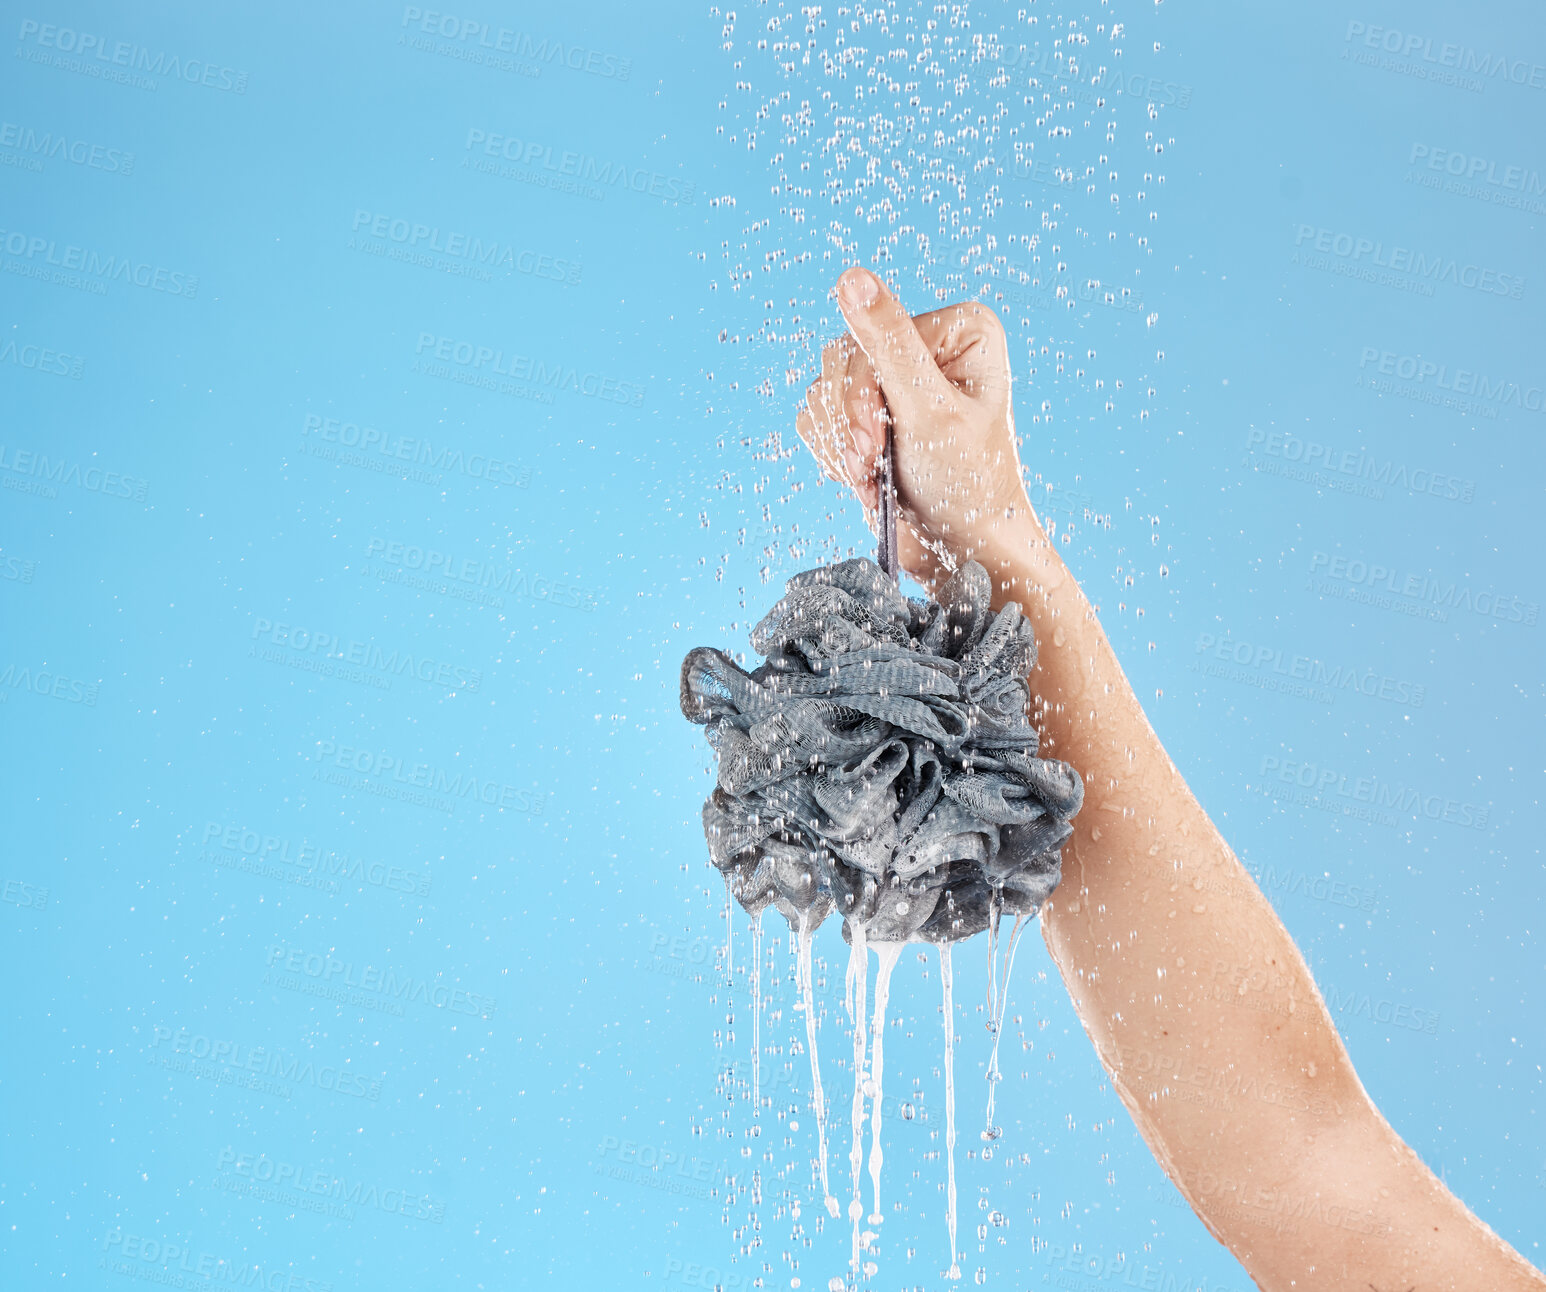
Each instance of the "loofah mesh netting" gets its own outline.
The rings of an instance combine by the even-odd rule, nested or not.
[[[1039,737],[1027,718],[1028,673],[1036,658],[1035,635],[1016,602],[991,612],[991,580],[981,565],[968,561],[941,588],[939,601],[907,599],[877,563],[862,558],[799,573],[788,581],[785,596],[752,631],[751,644],[766,660],[748,675],[716,648],[695,648],[682,663],[681,706],[688,719],[703,725],[718,760],[717,784],[702,812],[710,854],[742,906],[755,917],[772,903],[794,927],[813,928],[835,910],[870,942],[955,942],[984,929],[1000,910],[1034,917],[1061,878],[1061,849],[1084,797],[1080,775],[1066,762],[1036,758]]]

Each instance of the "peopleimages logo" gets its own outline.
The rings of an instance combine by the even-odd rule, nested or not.
[[[70,485],[107,496],[143,501],[147,498],[148,482],[141,478],[106,470],[96,465],[86,466],[26,449],[9,450],[0,443],[0,472],[8,473],[0,481],[1,486],[50,498],[57,497],[57,486]]]
[[[0,901],[20,907],[42,910],[47,908],[50,891],[21,880],[8,878],[0,882]]]
[[[11,690],[24,690],[35,694],[95,708],[99,697],[99,683],[73,679],[45,666],[35,671],[29,666],[8,663],[0,673],[0,703],[7,699]]]
[[[206,822],[200,843],[205,853],[217,858],[221,853],[250,860],[256,866],[278,870],[287,867],[309,874],[319,874],[326,878],[339,879],[396,892],[427,896],[430,890],[430,877],[418,871],[379,861],[369,861],[301,839],[296,840],[251,830],[240,825],[212,821]]]
[[[1018,72],[1033,71],[1039,75],[1066,82],[1075,88],[1073,96],[1088,103],[1107,96],[1127,96],[1162,105],[1173,105],[1181,109],[1188,108],[1194,87],[1135,72],[1127,74],[1102,64],[1087,74],[1083,74],[1078,61],[1061,51],[1042,46],[1032,49],[1022,45],[1001,51],[1003,65]]]
[[[469,453],[441,442],[438,447],[428,439],[389,432],[350,421],[310,413],[305,416],[303,435],[346,448],[447,473],[460,474],[494,484],[530,488],[532,468],[487,454]]]
[[[294,1273],[293,1262],[274,1264],[253,1261],[250,1249],[235,1259],[194,1248],[185,1241],[170,1241],[164,1236],[144,1236],[114,1228],[103,1239],[103,1256],[99,1267],[132,1278],[175,1287],[205,1287],[225,1284],[274,1292],[332,1292],[334,1285],[329,1281],[314,1279]]]
[[[27,343],[20,344],[14,339],[8,339],[0,349],[0,363],[8,363],[37,372],[80,380],[83,374],[83,361],[81,357],[54,350],[48,347]]]
[[[457,987],[370,965],[357,966],[353,961],[341,961],[330,955],[279,944],[268,947],[266,955],[269,971],[264,982],[283,987],[291,987],[279,975],[299,975],[338,994],[348,990],[380,997],[399,1006],[417,1002],[438,1010],[486,1019],[494,1015],[498,1003],[492,997]]]
[[[1538,215],[1546,213],[1546,201],[1541,200],[1546,191],[1540,172],[1516,165],[1504,165],[1500,174],[1497,161],[1423,143],[1414,143],[1404,181],[1432,191],[1440,191],[1494,205]]]
[[[728,1164],[680,1154],[667,1147],[606,1135],[599,1144],[593,1164],[594,1170],[611,1178],[664,1192],[706,1199],[718,1196],[720,1188],[736,1189],[743,1186],[747,1170],[743,1167],[732,1171]]]
[[[1472,400],[1539,413],[1546,412],[1546,388],[1493,377],[1474,369],[1454,368],[1419,355],[1407,355],[1367,345],[1361,351],[1359,364],[1360,372],[1371,368],[1382,376],[1391,376],[1423,386],[1431,385],[1431,390],[1447,392],[1464,400]],[[1437,396],[1431,402],[1452,402]]]
[[[162,51],[153,53],[145,47],[124,41],[111,42],[103,36],[27,19],[21,23],[18,39],[24,45],[30,42],[39,47],[76,55],[73,60],[53,60],[59,65],[69,67],[71,63],[82,64],[70,70],[110,71],[114,68],[124,68],[238,94],[246,93],[248,73],[199,59],[188,59]],[[105,66],[102,70],[81,62],[88,57]]]
[[[407,763],[398,755],[358,748],[329,739],[316,741],[312,761],[364,777],[385,781],[442,796],[447,800],[470,800],[487,806],[539,815],[544,813],[546,794],[476,776],[470,768],[459,768],[453,773],[426,763]]]
[[[1494,618],[1527,626],[1536,626],[1540,604],[1486,590],[1478,592],[1457,582],[1447,582],[1435,576],[1405,573],[1384,564],[1318,551],[1312,554],[1311,577],[1319,574],[1360,591],[1367,589],[1373,594],[1384,592],[1433,608],[1465,610],[1486,618]],[[1365,600],[1367,595],[1343,599]]]
[[[373,1078],[349,1068],[347,1064],[318,1064],[309,1058],[261,1045],[255,1047],[238,1041],[195,1034],[184,1028],[155,1025],[150,1050],[158,1050],[164,1043],[168,1047],[166,1054],[186,1057],[230,1070],[234,1074],[251,1074],[256,1077],[270,1077],[281,1083],[311,1086],[321,1090],[375,1102],[380,1100],[383,1078]],[[228,1078],[225,1084],[245,1084]]]
[[[40,133],[32,127],[4,120],[0,125],[0,148],[11,148],[38,160],[41,170],[41,159],[58,160],[84,167],[127,176],[133,172],[135,158],[133,153],[85,140],[47,131]]]
[[[584,372],[560,361],[550,362],[521,353],[450,337],[421,331],[414,354],[422,358],[427,354],[435,359],[475,371],[508,377],[537,386],[633,407],[642,406],[645,391],[643,386],[593,372]]]
[[[100,252],[73,244],[60,244],[49,236],[14,230],[0,230],[0,247],[7,256],[17,258],[17,267],[7,269],[26,277],[36,277],[73,285],[66,281],[66,275],[83,274],[80,282],[105,292],[107,283],[115,281],[191,300],[197,296],[200,278],[127,256],[104,255]]]
[[[1340,879],[1333,879],[1327,872],[1318,877],[1288,869],[1280,871],[1270,863],[1259,866],[1247,862],[1247,869],[1263,891],[1279,895],[1302,894],[1313,899],[1367,912],[1373,911],[1379,890],[1365,888]]]
[[[1227,634],[1221,637],[1205,632],[1198,635],[1195,649],[1198,654],[1259,670],[1268,669],[1273,673],[1332,691],[1350,691],[1370,697],[1422,708],[1426,688],[1421,684],[1382,674],[1371,668],[1340,664],[1331,666],[1313,657],[1286,653],[1280,648],[1236,640]]]
[[[437,1224],[443,1223],[446,1203],[399,1188],[382,1188],[359,1179],[350,1182],[322,1168],[270,1158],[264,1153],[239,1153],[229,1146],[219,1151],[218,1170],[280,1189],[288,1189],[337,1201],[351,1207],[367,1208]]]
[[[749,1275],[731,1270],[721,1271],[717,1266],[686,1262],[676,1257],[667,1257],[661,1281],[676,1281],[690,1287],[702,1288],[710,1292],[740,1292],[749,1286]]]
[[[1526,278],[1472,263],[1461,265],[1452,257],[1394,245],[1387,250],[1383,240],[1301,223],[1293,226],[1296,260],[1302,252],[1329,253],[1346,267],[1355,270],[1352,276],[1377,280],[1376,270],[1409,275],[1424,283],[1444,283],[1518,300],[1522,298]],[[1313,268],[1313,261],[1305,260]]]
[[[1129,287],[1114,288],[1088,278],[1076,283],[1042,283],[1039,275],[1042,271],[1034,269],[1012,259],[1003,262],[1002,294],[1006,300],[1034,308],[1047,309],[1064,308],[1073,309],[1081,302],[1136,315],[1145,314],[1146,308],[1141,298],[1135,297]]]
[[[30,584],[34,579],[38,566],[37,560],[4,555],[4,551],[0,548],[0,580]]]
[[[260,652],[258,646],[284,648],[301,658],[312,657],[327,661],[339,661],[377,675],[390,686],[389,677],[410,677],[447,688],[475,692],[481,688],[482,671],[436,661],[429,657],[395,649],[389,651],[373,642],[341,638],[337,635],[255,615],[251,638],[255,644],[248,653],[267,659],[284,659],[283,651]]]
[[[1116,1285],[1145,1292],[1239,1292],[1239,1285],[1216,1283],[1188,1272],[1156,1269],[1129,1261],[1124,1255],[1102,1259],[1087,1252],[1077,1242],[1071,1250],[1058,1243],[1042,1243],[1041,1262],[1052,1267],[1043,1277],[1042,1282],[1067,1292],[1086,1292],[1104,1285]]]
[[[527,168],[536,167],[554,177],[600,188],[618,189],[683,205],[694,204],[694,182],[614,161],[602,161],[593,155],[566,149],[558,150],[550,144],[477,128],[470,128],[464,143],[464,152],[478,152],[489,158],[498,159]],[[463,166],[478,165],[477,160],[464,157]]]
[[[407,462],[413,466],[465,476],[494,485],[513,485],[517,488],[532,488],[532,468],[485,453],[471,453],[441,442],[438,447],[429,440],[390,431],[382,431],[335,417],[324,417],[319,413],[308,413],[300,436],[353,451],[360,465],[382,465],[383,470],[394,471],[393,462]],[[322,449],[316,456],[334,456],[337,461],[351,461],[351,454]],[[430,480],[439,485],[439,476],[433,476]]]
[[[1318,1115],[1341,1113],[1341,1108],[1329,1094],[1305,1092],[1298,1081],[1242,1071],[1238,1065],[1226,1061],[1221,1068],[1210,1067],[1200,1056],[1185,1054],[1178,1057],[1139,1047],[1119,1048],[1119,1062],[1122,1070],[1145,1078],[1151,1087],[1168,1088],[1185,1102],[1194,1102],[1225,1110],[1234,1102],[1248,1100]]]
[[[377,561],[376,577],[470,600],[483,600],[471,592],[505,594],[533,599],[590,613],[598,607],[595,595],[566,582],[555,581],[516,567],[503,567],[491,561],[449,553],[412,544],[373,538],[368,542],[366,556]],[[488,597],[487,603],[501,609],[504,603],[499,595]],[[380,568],[383,563],[395,567],[391,578]],[[368,563],[361,572],[371,573]]]
[[[1496,161],[1429,144],[1413,143],[1409,157],[1409,164],[1422,163],[1427,169],[1470,181],[1478,181],[1534,196],[1546,195],[1546,185],[1540,172],[1515,165],[1505,165],[1500,176]]]
[[[1335,984],[1329,984],[1324,995],[1329,1009],[1340,1017],[1363,1017],[1371,1021],[1436,1036],[1440,1016],[1437,1011],[1410,1006],[1405,1003],[1373,998],[1356,990],[1340,991]]]
[[[443,232],[439,227],[357,208],[352,223],[352,232],[362,238],[366,236],[395,244],[433,268],[430,252],[486,269],[502,269],[573,286],[581,282],[582,267],[579,263],[494,238],[486,239],[457,231]]]
[[[508,28],[494,28],[486,22],[439,11],[406,6],[400,25],[427,35],[464,43],[471,50],[492,54],[508,54],[530,62],[539,72],[542,65],[559,66],[607,79],[628,81],[632,60],[573,43],[538,37]]]
[[[1372,810],[1388,809],[1402,813],[1485,831],[1491,807],[1471,804],[1436,794],[1426,794],[1420,789],[1399,783],[1391,784],[1372,776],[1352,778],[1336,770],[1308,762],[1286,760],[1274,755],[1263,757],[1260,774],[1299,789],[1312,791],[1322,799],[1329,795],[1354,804],[1366,805]]]
[[[1432,37],[1350,19],[1344,35],[1345,45],[1359,45],[1388,55],[1429,65],[1433,70],[1432,79],[1444,80],[1438,69],[1546,90],[1546,65],[1503,54],[1483,54],[1473,48],[1449,42],[1442,43],[1436,48]]]
[[[1474,498],[1475,482],[1431,467],[1413,467],[1392,459],[1379,459],[1362,447],[1348,449],[1298,437],[1288,432],[1269,432],[1253,428],[1248,433],[1247,454],[1259,451],[1270,457],[1302,465],[1308,473],[1318,470],[1332,473],[1331,487],[1345,488],[1344,482],[1334,480],[1338,476],[1447,500],[1469,503]],[[1383,496],[1377,489],[1373,496]],[[1311,481],[1321,484],[1323,478]]]

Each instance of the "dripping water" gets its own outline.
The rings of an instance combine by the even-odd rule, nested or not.
[[[950,1246],[950,1262],[946,1277],[951,1280],[960,1279],[960,1270],[956,1258],[957,1214],[957,1198],[954,1151],[956,1141],[953,1074],[954,1052],[953,996],[952,989],[952,946],[943,942],[939,947],[940,970],[942,979],[945,1038],[946,1125],[947,1175],[947,1211]]]
[[[990,899],[988,926],[989,941],[988,948],[988,1015],[990,1020],[996,1017],[998,992],[997,965],[996,951],[999,927],[1002,911],[1002,898],[999,890],[993,890]]]
[[[873,1044],[871,1107],[871,1133],[872,1137],[869,1165],[873,1195],[873,1206],[869,1221],[872,1226],[883,1223],[880,1198],[880,1182],[883,1154],[880,1135],[883,1092],[883,1062],[884,1032],[892,973],[905,947],[905,943],[878,943],[876,949],[879,965],[875,993],[874,1019],[872,1024]]]
[[[863,1166],[863,1129],[865,1118],[865,1097],[864,1086],[867,1043],[868,954],[864,924],[855,919],[849,925],[851,940],[850,958],[846,982],[846,1003],[853,1032],[853,1073],[854,1087],[851,1111],[851,1147],[850,1156],[852,1195],[848,1210],[852,1230],[851,1269],[858,1271],[860,1257],[860,1222],[863,1216],[861,1193],[861,1177]]]
[[[726,907],[726,931],[725,970],[727,981],[733,983],[732,942],[733,934],[733,914],[734,904],[732,894],[730,877],[727,871],[725,875]]]
[[[987,1072],[988,1090],[986,1125],[982,1138],[986,1141],[997,1139],[1002,1131],[993,1123],[997,1084],[1002,1080],[998,1064],[998,1056],[1007,1004],[1008,990],[1017,944],[1026,922],[1024,914],[1018,913],[1005,950],[1002,975],[996,974],[992,959],[993,949],[990,944],[990,976],[996,979],[998,984],[993,998],[989,1024],[993,1039]]]
[[[762,914],[760,910],[752,921],[752,958],[751,969],[753,1056],[752,1070],[753,1074],[754,1117],[760,1117],[760,1028],[761,994],[760,990],[763,942]]]
[[[815,1008],[813,987],[812,948],[813,931],[807,915],[802,914],[800,928],[799,973],[808,1048],[810,1058],[820,1161],[820,1178],[825,1202],[829,1213],[834,1219],[840,1215],[839,1205],[831,1193],[829,1185],[826,1140],[826,1109],[817,1049]]]

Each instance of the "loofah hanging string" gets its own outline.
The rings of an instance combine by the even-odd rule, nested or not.
[[[894,432],[887,416],[884,444],[878,471],[878,547],[877,562],[885,573],[895,582],[899,582],[899,566],[897,524],[897,505],[894,474]]]

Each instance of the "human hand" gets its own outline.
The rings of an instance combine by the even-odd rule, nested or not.
[[[873,531],[878,527],[877,467],[888,421],[893,428],[900,564],[930,589],[1006,524],[1036,523],[1022,482],[1013,423],[1007,343],[1001,321],[988,307],[969,301],[911,318],[875,275],[855,267],[838,279],[837,299],[851,333],[823,348],[821,375],[809,386],[796,428],[829,477],[855,489]]]

